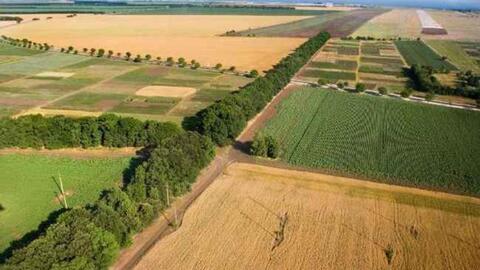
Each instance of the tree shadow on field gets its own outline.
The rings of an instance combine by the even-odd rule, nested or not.
[[[122,185],[125,186],[132,182],[133,178],[135,175],[136,168],[141,165],[144,161],[148,159],[151,153],[151,151],[155,148],[151,147],[144,147],[136,152],[136,157],[130,159],[129,164],[127,168],[123,170],[122,175]]]
[[[46,220],[40,223],[37,229],[31,231],[25,234],[22,238],[15,240],[11,241],[9,247],[4,251],[0,255],[0,264],[5,263],[7,259],[11,257],[14,251],[25,247],[33,241],[45,233],[48,228],[51,224],[55,223],[58,217],[63,213],[67,211],[66,209],[62,208],[57,210],[50,213]]]

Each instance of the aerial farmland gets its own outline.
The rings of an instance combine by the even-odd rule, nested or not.
[[[427,269],[477,269],[480,261],[480,136],[480,5],[413,3],[391,7],[387,1],[346,4],[330,3],[227,2],[99,1],[81,0],[16,2],[0,3],[0,171],[0,270],[33,269]]]

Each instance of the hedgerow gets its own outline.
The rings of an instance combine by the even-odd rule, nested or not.
[[[288,84],[290,80],[301,67],[305,65],[312,56],[331,36],[326,32],[322,32],[309,40],[296,49],[293,53],[283,59],[270,70],[266,72],[265,76],[258,78],[240,91],[229,96],[198,112],[195,117],[184,122],[184,126],[209,137],[218,145],[222,146],[231,144],[234,140],[246,126],[246,122],[262,110],[271,99],[283,88]]]

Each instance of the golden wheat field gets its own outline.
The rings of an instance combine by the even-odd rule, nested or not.
[[[261,71],[269,68],[306,40],[302,38],[260,38],[238,37],[223,37],[219,35],[232,30],[236,31],[267,26],[289,22],[307,18],[303,16],[246,16],[212,15],[101,15],[82,14],[72,18],[64,17],[19,24],[0,30],[1,34],[17,38],[27,38],[37,42],[46,42],[54,45],[58,48],[72,46],[80,50],[84,48],[101,48],[123,53],[130,52],[134,55],[139,54],[143,55],[150,54],[155,57],[159,56],[165,59],[170,56],[175,58],[183,57],[189,60],[195,59],[205,66],[213,66],[220,62],[226,67],[234,65],[240,70],[257,69]]]
[[[426,37],[433,39],[465,40],[480,41],[480,36],[478,31],[480,28],[480,14],[476,13],[462,13],[454,11],[429,11],[429,14],[448,31],[448,35],[432,36],[423,35]]]
[[[369,21],[359,28],[352,36],[369,36],[378,38],[417,37],[421,35],[421,25],[415,9],[395,9],[378,16]]]
[[[182,225],[179,229],[156,244],[137,265],[136,269],[166,269],[173,265],[178,269],[385,269],[390,267],[394,269],[475,269],[480,259],[480,200],[471,198],[324,175],[237,163],[230,166],[187,211]],[[285,220],[286,214],[287,220],[282,230],[281,220]],[[283,229],[282,238],[278,236]]]

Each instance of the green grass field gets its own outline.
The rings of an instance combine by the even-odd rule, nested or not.
[[[480,139],[480,113],[476,112],[432,106],[378,97],[321,90],[310,88],[300,88],[284,100],[277,108],[277,115],[268,122],[263,132],[274,136],[282,146],[281,159],[294,165],[337,171],[391,183],[418,186],[476,195],[480,195]]]
[[[448,60],[461,69],[465,71],[470,70],[477,72],[480,72],[480,66],[476,63],[474,58],[467,54],[461,46],[461,45],[453,41],[435,40],[430,40],[426,42],[430,46],[441,55],[448,57]]]
[[[47,219],[50,213],[63,207],[56,198],[60,192],[56,182],[60,172],[65,190],[69,195],[66,200],[70,207],[86,204],[97,199],[103,189],[120,184],[123,172],[129,165],[131,158],[77,159],[62,157],[50,157],[39,155],[1,155],[0,160],[0,202],[5,209],[0,212],[0,253],[8,247],[11,241],[20,238],[27,233],[36,229],[41,222]]]
[[[395,44],[402,55],[406,61],[410,65],[417,64],[419,65],[430,66],[438,70],[442,70],[444,69],[448,71],[457,70],[456,67],[447,61],[442,60],[440,55],[439,55],[429,47],[425,43],[421,41],[395,41]]]
[[[0,74],[11,74],[32,75],[48,70],[52,70],[77,63],[89,59],[86,57],[77,55],[48,52],[31,56],[16,62],[11,63],[6,65],[0,65]]]
[[[325,80],[337,82],[339,80],[352,80],[352,81],[356,80],[356,74],[352,72],[330,71],[326,70],[312,69],[307,69],[301,73],[301,76],[305,77],[326,79]]]

